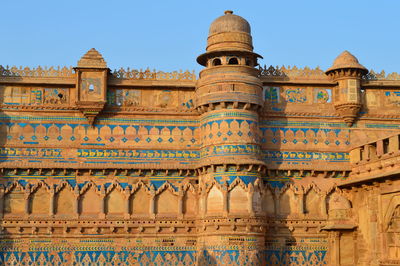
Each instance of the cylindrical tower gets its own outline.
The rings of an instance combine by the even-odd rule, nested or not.
[[[200,202],[200,213],[202,220],[199,245],[202,250],[200,260],[205,263],[230,263],[218,260],[225,256],[216,256],[215,246],[227,248],[221,252],[235,252],[240,255],[236,257],[237,263],[247,259],[258,263],[261,258],[260,253],[264,244],[263,227],[257,216],[261,213],[259,199],[259,192],[261,173],[265,168],[260,149],[259,118],[258,111],[262,105],[262,83],[258,77],[259,71],[255,68],[259,55],[253,52],[251,32],[249,23],[240,16],[234,15],[232,11],[226,11],[224,15],[216,19],[210,26],[206,52],[198,57],[197,62],[206,67],[200,73],[200,77],[196,86],[196,106],[201,114],[201,158],[199,167],[201,171],[199,179],[202,192]],[[234,245],[238,250],[230,250]]]
[[[362,76],[368,73],[367,69],[359,63],[356,57],[347,51],[344,51],[335,59],[333,65],[325,73],[335,82],[337,82],[337,86],[334,93],[334,100],[335,108],[348,126],[352,126],[361,108],[361,96],[360,98],[361,80]]]
[[[206,68],[200,72],[200,76],[196,88],[196,106],[202,114],[201,120],[202,130],[202,166],[222,164],[251,164],[262,165],[263,163],[260,157],[260,152],[258,118],[258,111],[262,105],[262,83],[258,77],[259,71],[254,67],[257,63],[257,54],[253,52],[252,40],[249,23],[240,16],[233,15],[231,11],[226,11],[224,16],[217,18],[210,26],[207,48],[206,52],[198,57],[197,61]]]

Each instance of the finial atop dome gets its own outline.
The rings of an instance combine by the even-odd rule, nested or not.
[[[233,14],[233,11],[231,10],[228,10],[224,11],[224,14]]]
[[[327,73],[335,70],[342,69],[358,69],[362,71],[363,72],[367,73],[369,71],[362,65],[361,65],[356,57],[346,50],[340,54],[334,61],[332,66],[325,72]]]
[[[78,62],[78,67],[89,68],[107,68],[107,65],[104,59],[100,53],[94,48],[92,48],[83,56],[81,58]]]

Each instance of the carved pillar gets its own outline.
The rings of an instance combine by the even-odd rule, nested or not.
[[[248,211],[250,216],[254,216],[255,212],[254,211],[253,201],[254,193],[254,188],[252,184],[249,184],[248,193],[247,192],[248,206]]]
[[[105,207],[106,207],[105,205],[106,195],[104,186],[101,186],[100,193],[100,208],[99,219],[105,219],[106,215],[106,211]]]
[[[298,209],[300,217],[304,217],[305,212],[304,201],[304,196],[305,196],[303,191],[301,191],[298,195]]]
[[[379,190],[379,186],[378,185],[372,187],[368,194],[369,199],[369,203],[370,225],[371,246],[372,250],[372,264],[373,262],[375,266],[379,264],[380,252],[379,246],[380,240],[380,236],[378,226],[378,211],[379,207],[378,204],[378,200],[380,196]]]
[[[155,196],[156,198],[154,187],[151,187],[151,191],[150,200],[149,209],[150,217],[153,219],[155,219],[155,214],[156,216],[155,209]]]
[[[80,197],[79,188],[80,187],[76,186],[75,185],[74,192],[75,199],[73,209],[74,207],[74,215],[77,219],[78,218],[80,214],[79,211],[79,203]]]
[[[106,199],[105,195],[102,194],[100,197],[100,208],[99,219],[105,219],[106,216],[105,211],[105,197]]]
[[[129,219],[130,217],[130,200],[131,192],[129,188],[130,187],[126,187],[124,191],[124,196],[125,200],[124,205],[125,203],[124,210],[124,217],[125,219]]]
[[[50,199],[49,210],[49,214],[50,216],[54,216],[54,212],[55,208],[54,203],[55,205],[55,190],[53,186],[50,191]]]
[[[223,191],[222,189],[223,197],[223,216],[226,217],[227,217],[229,212],[228,199],[228,189],[227,184],[224,184],[223,188],[222,186]]]
[[[4,187],[0,187],[0,219],[2,219],[4,215],[4,200],[5,194]]]
[[[200,213],[202,218],[204,218],[206,214],[207,210],[207,198],[208,192],[207,194],[206,188],[204,185],[201,191],[200,200]]]
[[[328,217],[327,208],[327,204],[326,200],[327,196],[325,193],[322,197],[321,202],[322,200],[321,208],[321,212],[322,216],[326,219]]]
[[[179,187],[178,196],[178,218],[181,219],[183,218],[183,206],[184,192],[182,187]]]
[[[24,214],[25,216],[29,216],[30,209],[29,211],[30,205],[29,207],[30,203],[30,188],[28,187],[29,188],[25,188],[25,192],[24,196],[25,204]]]
[[[278,188],[275,188],[274,192],[273,196],[274,194],[274,203],[275,215],[276,217],[279,213],[280,205],[280,192]]]
[[[327,235],[329,236],[330,248],[330,263],[329,265],[335,266],[339,266],[340,264],[340,232],[336,231],[332,231]]]

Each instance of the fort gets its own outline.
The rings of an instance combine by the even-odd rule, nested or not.
[[[257,63],[261,56],[254,52],[250,27],[246,20],[229,10],[211,24],[205,53],[197,57],[197,62],[204,67],[198,76],[193,72],[185,71],[168,72],[128,69],[110,70],[101,53],[93,48],[80,58],[75,67],[23,68],[0,66],[0,261],[2,265],[379,265],[400,265],[400,75],[375,72],[366,68],[348,50],[341,53],[327,70],[292,67],[262,67]]]

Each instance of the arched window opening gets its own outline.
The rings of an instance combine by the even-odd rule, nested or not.
[[[220,59],[218,58],[217,58],[213,60],[212,63],[213,66],[218,66],[222,64]]]
[[[238,65],[239,63],[237,58],[235,57],[231,58],[230,58],[228,62],[229,65]]]

